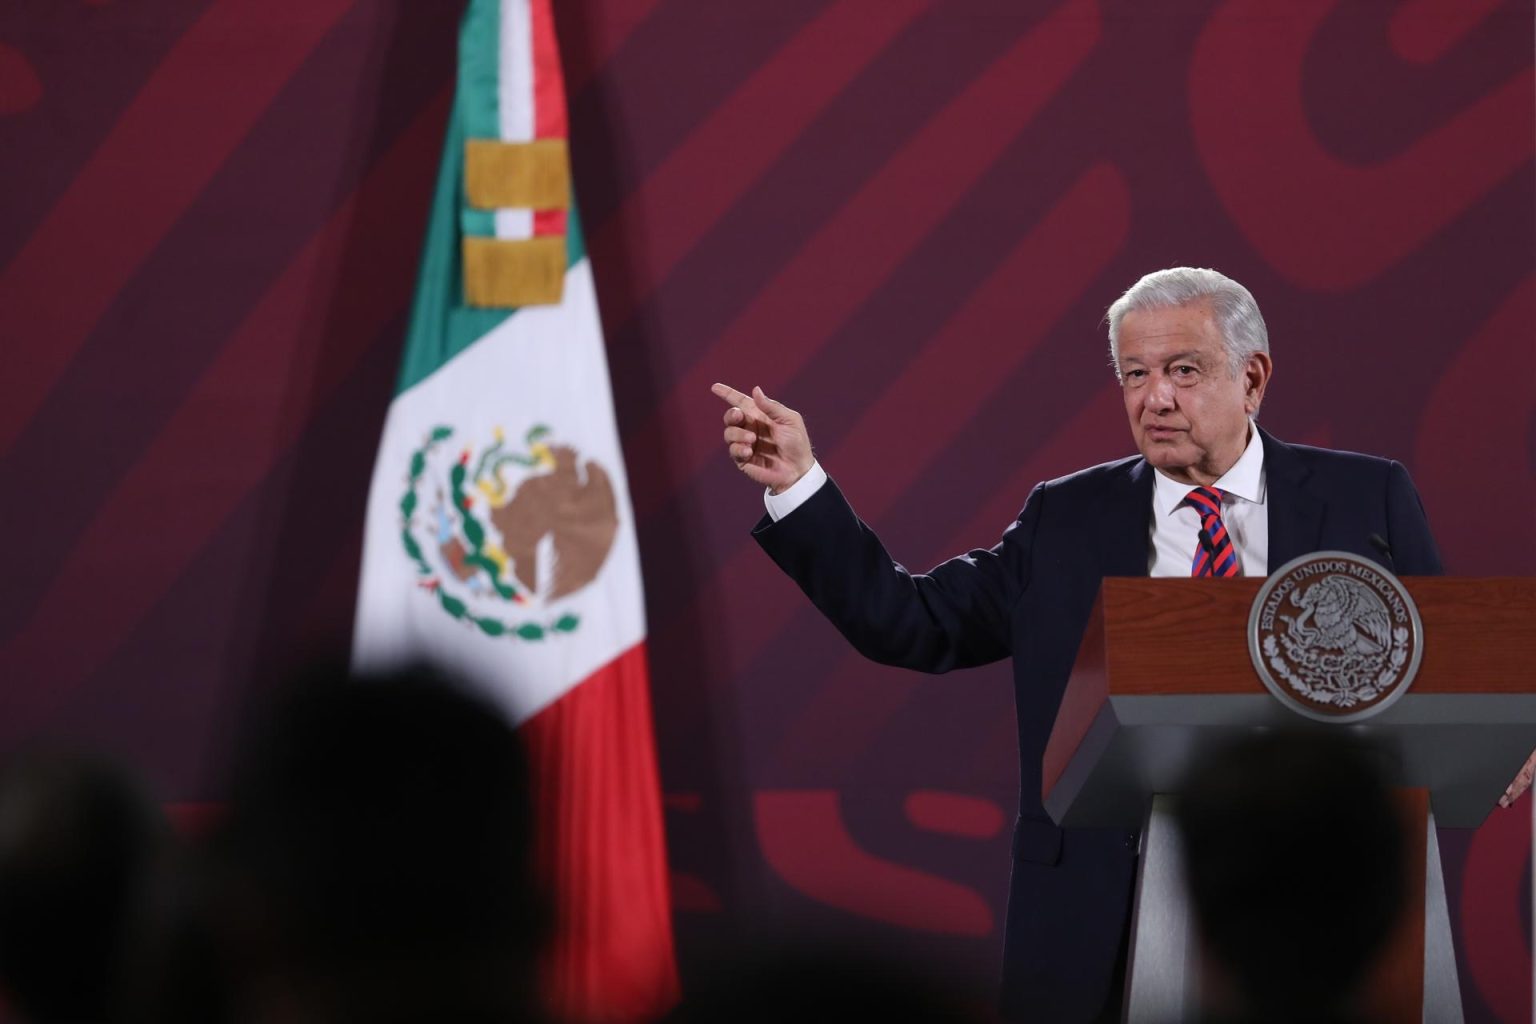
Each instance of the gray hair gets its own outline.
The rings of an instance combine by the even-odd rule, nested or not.
[[[1269,351],[1267,328],[1253,296],[1245,286],[1212,269],[1178,267],[1148,273],[1133,285],[1109,307],[1106,316],[1109,328],[1110,356],[1118,379],[1120,372],[1118,351],[1120,323],[1129,312],[1179,308],[1203,301],[1209,302],[1228,355],[1232,376],[1238,376],[1253,353]]]

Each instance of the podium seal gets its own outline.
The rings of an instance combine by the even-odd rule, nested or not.
[[[1379,714],[1408,691],[1422,658],[1422,624],[1417,607],[1399,579],[1376,562],[1347,552],[1327,551],[1296,558],[1270,575],[1254,599],[1248,625],[1249,649],[1256,672],[1273,695],[1291,709],[1313,720],[1353,723]]]

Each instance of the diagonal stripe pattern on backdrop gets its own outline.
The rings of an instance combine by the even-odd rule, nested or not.
[[[634,494],[637,516],[647,519],[717,451],[714,437],[691,427],[697,403],[713,381],[728,379],[738,352],[762,350],[773,352],[773,375],[757,381],[771,393],[790,379],[934,228],[1064,84],[1098,42],[1100,26],[1097,6],[1089,0],[1070,0],[979,75],[963,93],[928,121],[867,185],[807,242],[791,263],[775,276],[691,368],[683,374],[633,436],[666,436],[678,439],[673,470],[636,477]]]
[[[316,0],[301,7],[279,9],[258,0],[217,0],[170,52],[0,278],[0,321],[24,346],[0,383],[0,453],[7,452],[124,284],[194,200],[284,85],[326,34],[352,6],[353,0]],[[250,62],[218,60],[223,40],[254,37],[270,38],[272,49],[257,75],[249,75]],[[94,230],[102,222],[117,225],[109,234]],[[274,18],[282,21],[282,31],[267,31]],[[98,243],[82,248],[78,241],[96,238]]]
[[[861,0],[839,0],[794,36],[712,112],[594,233],[591,246],[595,261],[602,266],[619,264],[625,255],[633,277],[604,311],[610,333],[618,331],[708,230],[869,63],[926,7],[926,0],[889,0],[873,7]]]
[[[365,292],[341,293],[338,314],[346,328],[322,338],[328,324],[314,318],[310,304],[316,282],[333,274],[335,258],[351,232],[388,234],[402,193],[425,189],[419,170],[429,165],[448,101],[446,92],[424,109],[273,283],[133,467],[104,499],[38,602],[32,616],[0,654],[0,669],[47,673],[25,691],[9,687],[0,698],[1,719],[10,730],[25,731],[108,658],[179,577],[243,499],[259,486],[286,450],[301,438],[309,420],[387,325],[404,311],[415,261],[398,246],[377,244]],[[254,369],[280,361],[299,367],[323,347],[327,351],[329,377],[312,381],[307,414],[292,419],[290,392],[251,393],[250,381],[270,378]],[[186,459],[219,435],[230,474],[221,488],[201,487],[195,503],[183,501],[175,518],[164,515],[167,494],[179,491]],[[102,608],[93,628],[62,649],[49,638],[77,632],[69,626],[81,608],[96,605],[103,569],[135,583]],[[231,433],[225,402],[230,395],[242,395],[244,429]],[[121,525],[126,521],[165,533],[123,545]]]
[[[1102,164],[1086,172],[975,293],[947,330],[934,338],[897,383],[872,404],[827,457],[828,470],[838,475],[863,517],[876,521],[914,484],[968,418],[969,410],[956,404],[929,408],[922,395],[955,386],[954,375],[960,374],[979,407],[1010,379],[1012,366],[995,364],[995,352],[984,376],[973,371],[997,323],[1020,325],[1012,353],[1014,366],[1022,363],[1121,249],[1129,226],[1129,197],[1123,177],[1113,168]],[[744,670],[801,606],[787,590],[782,601],[765,601],[751,606],[751,638],[734,644],[731,660],[715,669],[728,678]],[[730,609],[736,605],[719,599],[730,580],[747,578],[760,569],[761,553],[743,536],[732,555],[719,560],[718,569],[693,590],[698,606]],[[898,474],[861,456],[872,445],[914,453]],[[1018,282],[1026,271],[1047,265],[1052,267],[1049,283],[1021,289]],[[657,633],[687,627],[693,616],[686,609],[659,623]]]

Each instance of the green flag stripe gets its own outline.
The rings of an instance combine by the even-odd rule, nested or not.
[[[465,208],[460,210],[461,229],[464,235],[478,237],[494,237],[496,233],[496,224],[495,211],[472,208]]]
[[[459,45],[458,94],[463,104],[463,119],[464,137],[500,139],[499,105],[500,47],[500,0],[471,0],[462,20]]]
[[[474,309],[462,305],[462,217],[468,208],[463,200],[464,124],[462,90],[458,91],[450,114],[416,288],[395,396],[414,386],[514,313],[514,309]],[[587,256],[578,213],[574,204],[569,211],[567,269]]]
[[[587,254],[584,243],[584,235],[580,219],[578,206],[573,197],[571,206],[568,211],[567,241],[568,245],[567,262],[567,270],[586,258]]]

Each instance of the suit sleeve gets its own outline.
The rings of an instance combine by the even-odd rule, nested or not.
[[[915,574],[893,561],[874,532],[857,517],[834,482],[830,481],[789,516],[775,523],[765,516],[753,531],[754,538],[859,652],[877,662],[937,673],[999,660],[1011,654],[1011,611],[1029,580],[1029,553],[1043,500],[1043,487],[1037,487],[1020,516],[996,546],[952,558],[924,574]]]
[[[1394,460],[1390,465],[1387,484],[1387,505],[1388,541],[1397,575],[1441,575],[1443,567],[1420,497],[1405,468]]]

